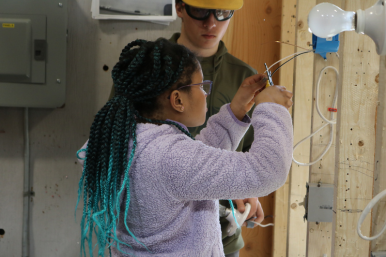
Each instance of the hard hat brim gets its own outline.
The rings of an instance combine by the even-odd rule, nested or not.
[[[184,0],[182,1],[189,5],[194,7],[208,9],[214,9],[233,10],[237,10],[243,7],[243,0]]]

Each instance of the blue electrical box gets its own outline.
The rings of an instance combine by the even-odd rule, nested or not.
[[[314,53],[319,54],[325,59],[326,59],[326,54],[329,53],[335,53],[338,51],[340,43],[339,38],[339,34],[333,37],[329,38],[320,38],[313,34],[312,38],[313,42],[313,45]]]

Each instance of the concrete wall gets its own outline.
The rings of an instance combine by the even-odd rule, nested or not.
[[[74,213],[81,168],[76,162],[75,153],[88,138],[89,130],[95,114],[106,102],[112,85],[111,70],[117,61],[121,50],[128,43],[138,38],[153,40],[161,36],[168,38],[175,32],[180,30],[180,20],[166,26],[144,22],[118,21],[99,21],[91,19],[91,0],[69,0],[68,46],[66,106],[61,109],[29,109],[30,121],[31,180],[35,195],[31,204],[31,257],[72,256],[79,256],[80,220],[82,213],[82,204],[78,208],[77,222],[75,222]],[[22,247],[23,179],[24,160],[23,109],[0,107],[0,228],[4,229],[6,234],[0,241],[0,257],[21,257]],[[105,64],[110,68],[106,73],[102,68]]]

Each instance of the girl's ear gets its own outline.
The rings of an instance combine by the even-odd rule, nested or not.
[[[170,103],[173,109],[178,112],[182,113],[183,112],[185,108],[184,107],[184,100],[182,95],[180,91],[176,90],[175,90],[171,93],[170,98]]]

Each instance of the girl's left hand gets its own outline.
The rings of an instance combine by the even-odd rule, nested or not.
[[[251,220],[255,222],[260,223],[264,220],[264,212],[262,207],[258,199],[259,198],[248,198],[243,200],[239,199],[235,200],[232,201],[236,204],[238,212],[244,213],[245,209],[245,204],[248,203],[251,205],[251,208],[246,220]],[[248,222],[244,222],[242,226],[246,226]]]
[[[245,79],[239,88],[232,101],[230,107],[235,116],[240,120],[242,120],[246,114],[246,113],[250,111],[254,104],[254,97],[266,86],[267,78],[264,74],[257,74],[252,76]]]

